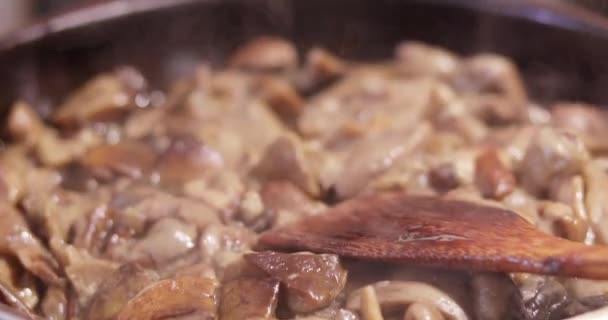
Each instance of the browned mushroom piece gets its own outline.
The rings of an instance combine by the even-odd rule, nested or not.
[[[236,173],[225,168],[224,170],[212,171],[201,178],[195,179],[188,182],[183,185],[183,193],[187,196],[195,199],[207,205],[211,208],[222,213],[222,216],[229,217],[233,217],[235,212],[238,207],[239,202],[245,192],[245,187],[243,182]]]
[[[314,200],[308,195],[291,183],[283,181],[277,181],[264,184],[261,192],[261,196],[265,210],[272,216],[272,227],[279,227],[298,220],[303,217],[317,214],[328,208],[324,203]]]
[[[585,241],[590,227],[586,221],[579,218],[574,212],[570,206],[560,203],[546,201],[540,204],[539,213],[539,220],[537,224],[538,228],[548,233],[574,241],[583,242]]]
[[[267,77],[262,77],[255,86],[261,97],[286,124],[292,127],[295,127],[298,118],[304,107],[304,100],[290,83],[286,79]]]
[[[587,148],[592,152],[603,152],[608,150],[608,142],[604,138],[608,133],[608,113],[599,107],[585,104],[565,103],[559,103],[551,107],[552,123],[556,126],[573,132],[580,136]]]
[[[144,143],[136,141],[123,141],[116,144],[105,144],[95,147],[85,154],[81,160],[82,165],[98,176],[105,178],[111,178],[116,174],[134,178],[140,178],[151,171],[155,163],[157,157],[155,151]]]
[[[267,146],[273,142],[285,132],[285,127],[280,120],[266,104],[258,98],[254,98],[250,96],[248,84],[240,85],[243,75],[227,79],[227,89],[238,92],[214,93],[213,87],[205,91],[194,91],[190,96],[186,106],[187,112],[172,115],[163,120],[163,124],[167,129],[167,134],[171,136],[190,135],[195,137],[221,154],[226,165],[231,168],[249,169],[258,159]]]
[[[36,287],[36,281],[33,275],[19,266],[17,261],[10,257],[1,256],[0,259],[0,300],[27,314],[32,315],[34,309],[41,299],[39,290]]]
[[[130,236],[133,234],[143,234],[146,228],[155,222],[161,219],[170,217],[184,220],[190,224],[200,228],[206,227],[207,225],[220,223],[220,218],[218,212],[208,205],[201,201],[182,197],[177,197],[165,192],[149,187],[133,187],[126,190],[114,193],[109,203],[109,207],[110,213],[113,217],[114,229],[119,234],[123,232]]]
[[[123,133],[127,139],[140,139],[146,136],[155,134],[157,132],[161,132],[165,129],[163,125],[163,121],[167,116],[167,109],[163,108],[153,108],[151,109],[145,109],[134,111],[125,121]]]
[[[310,165],[306,153],[305,147],[298,137],[294,135],[287,135],[278,139],[268,147],[260,161],[252,171],[252,175],[263,181],[271,181],[284,180],[290,182],[313,197],[319,196],[320,192],[320,187],[317,174]]]
[[[67,241],[71,232],[74,237],[77,232],[77,225],[90,214],[97,210],[103,210],[105,201],[109,198],[102,193],[94,194],[96,193],[88,194],[65,190],[57,186],[61,180],[61,176],[56,172],[43,169],[35,169],[28,173],[25,180],[28,184],[29,188],[21,203],[25,210],[25,216],[39,226],[44,233],[44,236],[49,239],[53,238],[60,239]]]
[[[551,184],[548,191],[549,200],[560,202],[570,206],[576,216],[577,219],[587,223],[588,217],[587,209],[585,205],[585,184],[582,175],[565,175],[552,180]]]
[[[565,288],[558,280],[548,277],[529,275],[518,284],[521,296],[521,307],[523,315],[526,319],[538,320],[545,319],[558,319],[563,318],[563,312],[568,302],[569,297]]]
[[[420,123],[431,100],[433,89],[437,82],[431,79],[423,78],[405,79],[395,78],[391,76],[387,69],[380,66],[361,66],[353,70],[351,74],[310,99],[298,121],[298,128],[303,137],[318,139],[326,146],[337,149],[347,146],[361,138],[373,133],[392,129],[404,131]]]
[[[83,129],[73,136],[67,137],[61,137],[60,132],[52,128],[45,128],[38,138],[35,147],[35,153],[38,160],[47,166],[54,167],[58,167],[63,166],[79,158],[91,148],[102,143],[102,137],[96,134],[90,129]]]
[[[538,194],[546,191],[552,179],[560,175],[568,175],[580,173],[583,166],[590,157],[583,143],[573,134],[548,127],[538,129],[532,137],[519,168],[518,173],[522,186],[527,190],[533,194]]]
[[[463,102],[471,114],[484,121],[484,123],[491,125],[497,125],[501,126],[511,124],[517,122],[522,122],[527,120],[524,115],[517,112],[524,112],[524,107],[519,107],[508,97],[503,95],[488,93],[484,94],[480,94],[464,95]],[[524,100],[518,103],[526,103]]]
[[[129,67],[118,68],[114,73],[101,74],[90,80],[74,93],[66,99],[53,115],[53,120],[59,124],[71,126],[78,126],[92,122],[116,119],[116,117],[136,108],[137,106],[134,100],[137,93],[143,90],[146,86],[146,82],[142,75],[134,69]]]
[[[17,257],[26,269],[38,277],[44,282],[49,285],[62,285],[62,280],[59,274],[59,266],[57,262],[42,244],[38,238],[31,232],[25,220],[15,207],[5,202],[0,202],[0,219],[2,222],[0,225],[0,253]]]
[[[456,173],[456,169],[452,163],[442,163],[430,169],[428,176],[429,182],[432,187],[439,192],[447,192],[458,187],[460,183]]]
[[[227,320],[256,319],[266,319],[270,320],[275,318],[275,310],[278,302],[279,284],[279,280],[271,278],[244,278],[232,280],[226,283],[222,286],[221,295],[221,301],[219,309],[219,313],[220,319]]]
[[[86,319],[95,320],[107,320],[114,319],[117,314],[121,311],[128,301],[147,286],[159,280],[158,276],[154,271],[145,269],[136,264],[125,264],[110,274],[104,282],[99,287],[95,294],[92,298],[86,312]]]
[[[59,287],[49,287],[46,292],[44,297],[40,304],[41,314],[48,319],[58,320],[62,320],[67,319],[68,313],[68,301],[65,290]]]
[[[241,276],[240,272],[244,270],[252,270],[243,264],[243,255],[251,252],[251,250],[257,239],[257,234],[250,230],[244,227],[234,226],[225,226],[214,224],[208,226],[202,231],[197,248],[200,256],[200,260],[213,268],[218,278],[225,282]],[[255,269],[254,274],[259,275],[259,270]]]
[[[310,93],[322,88],[325,85],[345,74],[348,70],[346,62],[324,49],[315,47],[307,52],[303,69],[295,75],[294,82],[299,91],[306,93]]]
[[[32,107],[32,106],[25,102],[17,102],[12,107],[8,116],[7,123],[7,130],[12,139],[23,144],[30,146],[36,143],[40,135],[45,128],[43,123],[40,117]]]
[[[484,197],[495,199],[501,199],[508,194],[513,191],[516,184],[516,180],[514,175],[506,166],[499,156],[498,150],[494,149],[488,149],[484,151],[477,157],[475,165],[475,182]]]
[[[516,110],[524,110],[524,104],[527,100],[526,92],[518,70],[514,63],[503,57],[491,54],[480,54],[464,60],[458,71],[453,75],[452,82],[453,86],[460,92],[494,93],[503,95],[513,103],[512,107],[514,107],[513,116],[524,116],[525,114],[517,115]]]
[[[160,155],[156,169],[158,173],[161,184],[168,187],[177,186],[181,186],[186,182],[200,178],[210,171],[221,169],[224,163],[221,155],[216,151],[210,147],[201,143],[195,138],[191,136],[180,136],[173,139],[167,149]]]
[[[293,68],[297,66],[298,62],[298,54],[294,45],[287,40],[277,37],[264,36],[254,39],[237,49],[229,59],[229,66],[254,70],[276,70]]]
[[[353,149],[344,160],[344,166],[336,181],[334,186],[338,197],[343,199],[354,196],[362,190],[372,179],[377,177],[403,159],[423,143],[431,131],[430,127],[427,123],[423,123],[415,127],[404,131],[390,131],[361,141],[356,144]]]
[[[218,286],[217,282],[212,279],[194,276],[181,276],[175,278],[162,280],[148,286],[139,292],[135,297],[131,298],[115,317],[118,320],[126,320],[133,319],[150,320],[192,315],[199,319],[217,319],[217,311],[218,299],[216,291]]]
[[[92,256],[86,251],[82,249],[76,248],[57,239],[51,239],[50,244],[53,253],[57,258],[62,266],[67,277],[76,296],[79,308],[86,306],[101,284],[117,269],[119,265],[113,261],[97,258]]]
[[[245,257],[248,261],[264,271],[273,278],[280,280],[285,286],[287,290],[287,299],[290,309],[295,312],[309,312],[318,310],[330,304],[342,290],[346,282],[347,273],[340,264],[338,256],[334,255],[318,255],[307,253],[286,254],[268,251],[248,254]]]
[[[10,147],[5,149],[4,149],[0,155],[0,198],[11,203],[15,203],[22,198],[29,186],[25,180],[27,174],[33,166],[32,161],[27,156],[26,151],[21,148]]]
[[[125,248],[125,259],[128,261],[151,261],[155,266],[160,267],[169,262],[177,258],[186,254],[195,247],[197,235],[196,225],[184,222],[174,218],[167,217],[159,220],[152,225],[147,231],[145,236],[132,244],[129,248]]]
[[[420,42],[413,41],[409,41],[398,45],[395,50],[395,54],[400,71],[412,76],[419,76],[430,75],[444,77],[448,76],[455,72],[460,62],[458,57],[448,51],[438,47],[434,47]]]

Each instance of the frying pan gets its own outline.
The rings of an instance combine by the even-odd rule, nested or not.
[[[18,98],[28,100],[44,117],[75,86],[95,74],[119,65],[129,64],[139,68],[155,88],[164,89],[171,81],[189,74],[196,64],[205,61],[218,66],[231,51],[246,40],[262,34],[283,36],[293,40],[301,52],[315,46],[322,46],[345,58],[369,61],[390,58],[395,44],[404,39],[414,39],[442,46],[462,54],[494,52],[511,57],[521,69],[531,97],[537,101],[571,100],[608,105],[608,22],[604,18],[570,5],[549,0],[413,0],[409,1],[389,0],[222,0],[131,0],[106,2],[68,12],[34,24],[0,41],[0,116]],[[0,307],[0,319],[17,319],[10,316]]]

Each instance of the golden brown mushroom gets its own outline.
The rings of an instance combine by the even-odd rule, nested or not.
[[[129,320],[133,319],[152,320],[172,317],[177,316],[196,315],[197,319],[217,319],[217,295],[216,291],[218,284],[212,279],[193,276],[182,276],[171,279],[165,279],[148,286],[127,302],[120,312],[116,316],[116,320]]]

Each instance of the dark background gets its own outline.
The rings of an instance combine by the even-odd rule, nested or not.
[[[60,10],[84,3],[90,3],[107,1],[109,0],[37,0],[36,9],[39,14],[44,14],[55,11]],[[567,1],[585,6],[595,11],[600,11],[608,15],[608,0],[561,0],[563,1]]]

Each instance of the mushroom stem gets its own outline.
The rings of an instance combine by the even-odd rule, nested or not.
[[[370,286],[365,286],[361,291],[361,313],[364,320],[384,320],[381,312],[380,305],[378,301],[374,287]]]

